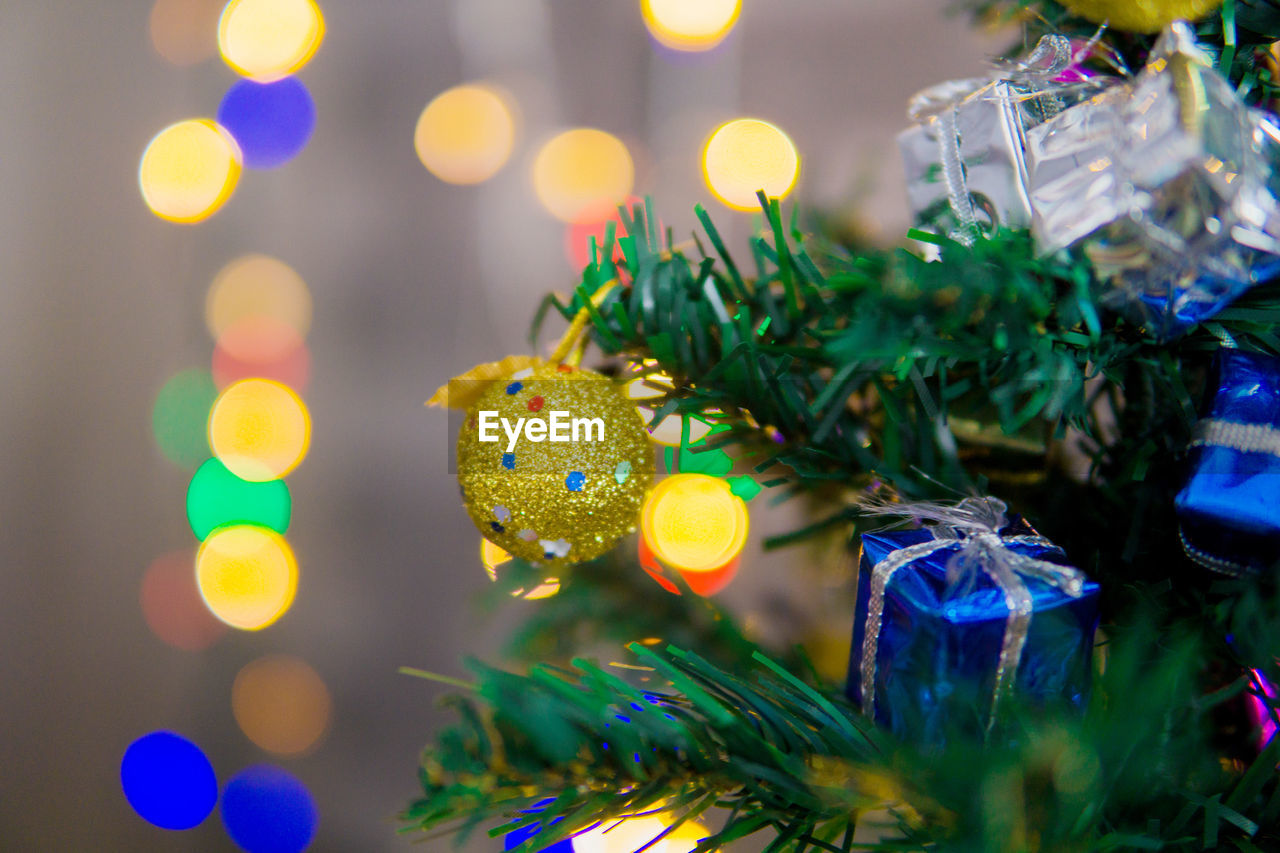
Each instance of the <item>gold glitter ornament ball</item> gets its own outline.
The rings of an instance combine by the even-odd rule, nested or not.
[[[1222,6],[1223,0],[1062,0],[1063,4],[1073,13],[1099,24],[1106,22],[1112,29],[1137,33],[1155,33],[1177,20],[1196,21],[1202,19]]]
[[[467,411],[457,442],[458,479],[467,511],[484,536],[514,556],[552,568],[595,558],[610,549],[621,536],[634,531],[644,497],[654,475],[653,451],[640,414],[608,377],[591,371],[564,365],[544,364],[491,383]]]

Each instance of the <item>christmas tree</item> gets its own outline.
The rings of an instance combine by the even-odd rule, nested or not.
[[[1278,849],[1280,841],[1275,638],[1280,635],[1275,569],[1280,559],[1280,278],[1280,120],[1274,116],[1280,7],[1260,0],[1125,3],[992,0],[965,4],[977,22],[1018,20],[1026,36],[981,77],[941,84],[916,98],[901,143],[916,227],[898,248],[878,248],[760,193],[761,227],[746,255],[731,252],[707,213],[689,240],[663,230],[650,202],[623,207],[568,297],[549,296],[535,318],[531,352],[478,367],[432,398],[460,411],[458,473],[468,511],[506,563],[494,567],[498,594],[559,587],[532,607],[509,645],[524,666],[506,669],[471,662],[472,682],[416,673],[454,685],[458,724],[433,735],[421,761],[421,794],[402,814],[408,832],[505,835],[507,849],[718,849],[759,832],[770,850]],[[813,522],[767,545],[825,544],[861,554],[848,678],[820,671],[805,648],[761,648],[708,594],[734,572],[746,525],[743,498],[803,500]],[[672,418],[683,432],[656,482],[619,387],[639,381],[652,389],[650,427]],[[486,419],[544,424],[560,409],[602,421],[603,446],[525,444]],[[560,317],[569,327],[554,349],[538,348],[539,331]],[[615,658],[588,659],[580,651],[614,647]]]

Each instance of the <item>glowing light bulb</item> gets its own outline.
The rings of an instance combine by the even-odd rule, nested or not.
[[[193,532],[198,539],[203,540],[215,529],[230,524],[255,524],[270,528],[281,534],[286,533],[291,517],[291,498],[287,484],[281,480],[250,482],[238,477],[229,471],[222,462],[215,458],[206,461],[197,471],[189,484],[187,498],[187,516]]]
[[[272,655],[255,660],[244,666],[236,676],[232,686],[232,710],[237,723],[248,739],[264,750],[281,755],[300,755],[310,750],[326,732],[330,720],[332,703],[329,691],[324,682],[310,665],[298,658],[286,655]]]
[[[164,456],[176,465],[185,468],[194,468],[210,455],[207,427],[209,413],[218,392],[209,371],[190,368],[178,373],[169,379],[157,394],[152,411],[152,429],[158,446]]]
[[[224,4],[222,0],[156,0],[149,17],[149,30],[153,46],[158,54],[170,63],[180,66],[190,66],[211,58],[217,53],[216,34],[219,17]]]
[[[195,579],[195,551],[191,549],[168,553],[156,558],[149,566],[142,580],[139,597],[144,619],[156,637],[172,647],[188,651],[199,651],[209,647],[227,632],[226,625],[211,615],[202,600]]]
[[[748,530],[748,516],[745,502],[732,493],[729,486],[723,479],[702,474],[689,473],[672,475],[659,482],[647,498],[643,507],[641,523],[642,534],[654,555],[663,562],[683,572],[712,572],[723,568],[740,553],[745,544]]]
[[[308,334],[312,317],[312,299],[305,282],[290,266],[273,257],[260,254],[248,254],[231,261],[216,274],[206,297],[205,316],[207,325],[214,340],[220,340],[229,327],[249,317],[268,317],[291,326],[303,338]]]
[[[480,549],[480,557],[490,581],[497,582],[497,569],[512,559],[511,555],[503,548],[482,537]],[[557,594],[560,588],[560,580],[555,577],[547,577],[538,585],[526,592],[523,588],[511,591],[512,597],[518,597],[527,600],[536,600],[548,598]]]
[[[319,816],[313,796],[304,784],[289,772],[275,765],[251,765],[228,780],[223,793],[221,807],[222,821],[227,833],[239,848],[246,851],[270,851],[274,853],[300,853],[309,847],[314,836]]]
[[[793,189],[799,174],[799,155],[791,139],[778,127],[762,120],[743,118],[722,124],[707,141],[703,154],[703,165],[706,182],[715,196],[729,207],[740,210],[755,210],[759,208],[756,192],[762,189],[772,198],[783,198]]]
[[[677,572],[694,593],[703,596],[710,596],[724,589],[736,576],[741,564],[741,554],[737,554],[722,567],[708,571]],[[668,569],[656,557],[643,536],[638,538],[638,560],[642,569],[665,590],[676,595],[682,595],[681,589],[669,579],[667,571],[678,571],[674,568]]]
[[[689,853],[694,850],[700,840],[710,834],[703,826],[693,822],[684,823],[674,832],[651,844],[673,821],[664,815],[649,814],[617,820],[608,820],[573,836],[573,846],[575,853],[632,853],[643,848],[649,853]]]
[[[199,825],[212,811],[217,801],[217,781],[211,764],[201,749],[191,741],[173,732],[155,731],[136,739],[125,751],[120,768],[121,782],[126,799],[138,814],[153,825],[169,830],[187,830]]]
[[[533,175],[535,191],[542,205],[554,216],[568,223],[590,221],[609,215],[608,211],[627,198],[633,188],[634,168],[631,156],[624,143],[612,134],[592,128],[577,128],[562,132],[543,145],[534,160]]]
[[[262,82],[270,82],[292,74],[305,65],[317,51],[324,36],[325,26],[322,14],[314,0],[230,0],[223,11],[218,28],[218,46],[224,61],[238,73]]]
[[[241,379],[257,377],[275,380],[300,391],[304,390],[310,378],[311,358],[309,350],[294,328],[271,317],[261,316],[249,316],[228,327],[219,338],[212,357],[212,373],[214,382],[220,390]]]
[[[229,133],[209,119],[189,119],[170,125],[159,132],[149,143],[143,153],[139,168],[139,185],[144,201],[156,216],[169,221],[187,224],[198,222],[211,216],[229,199],[235,188],[241,171],[241,155],[237,145]]]
[[[250,525],[234,525],[215,530],[201,545],[196,557],[196,576],[201,595],[210,611],[227,625],[244,630],[259,630],[272,624],[288,610],[296,594],[298,575],[296,560],[287,542],[277,533],[267,528]]]
[[[741,11],[741,0],[641,0],[642,16],[650,33],[662,46],[681,51],[703,51],[711,49],[721,42],[733,28]]]
[[[234,474],[242,479],[257,482],[283,477],[295,468],[306,455],[310,442],[311,422],[306,406],[296,392],[287,386],[269,379],[251,378],[238,381],[227,387],[214,403],[209,420],[209,442],[215,456]]]
[[[238,142],[246,168],[271,169],[283,165],[301,152],[309,140],[315,124],[316,114],[314,103],[306,87],[296,78],[289,77],[265,84],[249,79],[242,79],[233,84],[224,96],[217,111],[217,120]]]
[[[516,123],[509,97],[495,88],[480,83],[453,87],[438,95],[425,107],[418,120],[414,136],[415,151],[426,168],[443,181],[454,184],[477,184],[489,179],[506,164],[514,147]]]

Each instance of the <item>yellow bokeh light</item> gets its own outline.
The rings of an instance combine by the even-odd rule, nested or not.
[[[703,151],[703,166],[706,182],[715,196],[729,207],[740,210],[758,210],[760,205],[755,193],[762,189],[772,198],[784,198],[795,185],[799,174],[800,162],[796,148],[791,139],[778,127],[762,120],[743,118],[724,123],[710,137]]]
[[[209,441],[213,453],[233,473],[243,479],[258,482],[280,478],[292,471],[304,459],[310,443],[311,421],[306,406],[297,393],[283,383],[261,378],[250,378],[235,382],[222,391],[212,407],[209,420]]]
[[[720,43],[734,26],[741,10],[741,0],[642,0],[641,5],[643,19],[650,32],[659,43],[669,48],[684,51],[705,51]]]
[[[281,755],[295,756],[307,752],[319,741],[328,728],[332,704],[330,694],[324,682],[311,666],[296,657],[284,655],[272,655],[252,661],[240,670],[232,684],[232,710],[238,724],[248,739],[266,751]]]
[[[705,572],[720,569],[740,553],[745,544],[748,530],[748,515],[745,501],[733,494],[726,480],[703,474],[683,473],[670,476],[658,483],[647,498],[642,511],[642,534],[653,553],[666,564],[685,572]]]
[[[218,20],[223,7],[223,0],[155,0],[149,19],[149,31],[153,46],[160,56],[174,65],[183,66],[193,65],[210,58],[217,52],[216,37]]]
[[[513,559],[505,549],[482,537],[480,549],[480,557],[490,581],[497,582],[497,568]],[[516,589],[511,592],[511,596],[531,600],[544,599],[553,596],[559,592],[561,582],[555,577],[546,577],[542,583],[527,592],[523,589]]]
[[[241,153],[231,135],[210,119],[188,119],[166,127],[151,140],[144,151],[139,168],[139,185],[146,205],[160,218],[179,223],[194,223],[209,217],[225,203],[235,189],[241,170]]]
[[[241,630],[259,630],[273,623],[288,610],[296,594],[298,572],[295,557],[284,538],[271,529],[254,525],[234,525],[215,529],[202,544],[196,557],[196,576],[201,595],[210,611],[220,620]]]
[[[268,317],[292,327],[300,337],[305,337],[310,327],[312,316],[312,299],[305,282],[290,266],[275,258],[260,254],[249,254],[231,261],[217,273],[207,294],[205,313],[207,326],[215,340],[220,340],[227,329],[250,317]]]
[[[446,90],[431,101],[420,115],[415,129],[414,146],[419,158],[429,171],[445,182],[455,184],[476,184],[489,179],[506,164],[514,147],[516,123],[508,98],[498,90],[484,85],[463,85]]]
[[[577,128],[560,133],[542,146],[535,159],[533,167],[534,188],[539,200],[552,215],[565,222],[589,221],[607,214],[615,206],[627,198],[634,185],[634,165],[626,145],[612,134],[592,128]]]
[[[218,48],[225,62],[238,73],[261,82],[273,81],[294,73],[308,62],[320,46],[325,30],[323,15],[314,0],[230,0],[223,11],[218,27]]]
[[[665,831],[672,821],[663,815],[647,814],[619,820],[607,820],[573,836],[573,848],[576,853],[632,853],[643,848],[649,853],[689,853],[694,850],[701,839],[711,834],[704,826],[692,821],[684,822],[673,832],[647,847],[656,838]]]

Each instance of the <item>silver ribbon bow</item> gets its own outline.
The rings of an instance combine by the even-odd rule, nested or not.
[[[887,504],[864,504],[860,509],[866,514],[899,516],[929,523],[934,539],[895,550],[873,566],[860,669],[862,709],[869,718],[874,715],[878,647],[883,617],[885,592],[892,577],[901,568],[941,550],[957,548],[947,564],[948,584],[954,587],[985,572],[1003,593],[1009,611],[998,660],[988,730],[993,726],[1000,697],[1012,688],[1027,637],[1033,610],[1033,599],[1022,577],[1034,577],[1078,598],[1083,592],[1085,576],[1076,569],[1018,554],[1008,547],[1015,544],[1038,545],[1060,551],[1050,541],[1038,535],[1001,536],[999,532],[1007,524],[1005,503],[994,497],[966,498],[953,506],[928,503]]]

